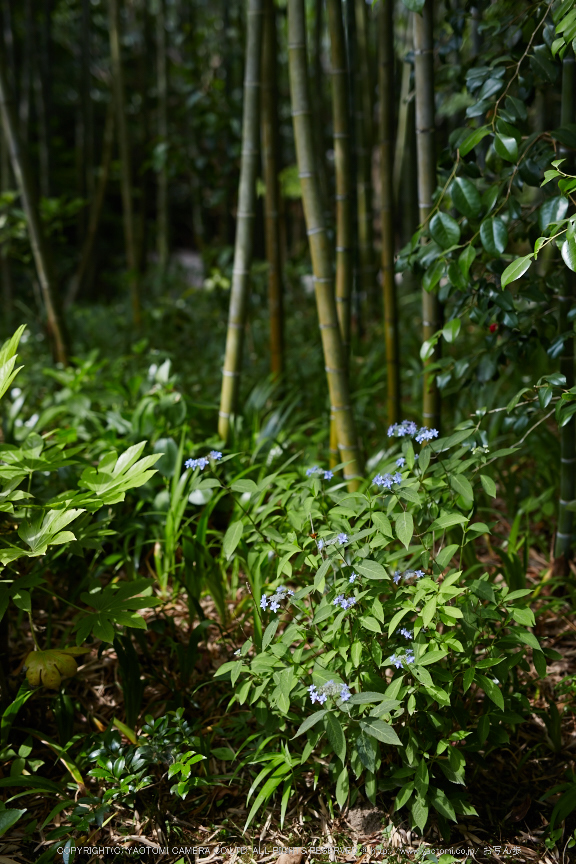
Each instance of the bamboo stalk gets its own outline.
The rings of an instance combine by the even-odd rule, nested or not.
[[[344,466],[344,476],[352,490],[356,488],[361,469],[361,462],[350,399],[344,354],[337,316],[330,249],[326,230],[313,143],[311,104],[309,94],[306,49],[306,37],[304,0],[288,0],[288,45],[290,88],[295,142],[303,205],[311,256],[320,329],[332,411],[335,415],[339,449]]]
[[[401,401],[397,304],[395,280],[395,215],[393,179],[394,167],[394,103],[395,99],[394,82],[393,0],[382,0],[379,12],[379,84],[380,114],[379,118],[380,142],[381,218],[382,246],[381,254],[385,341],[387,366],[387,412],[389,425],[400,421]]]
[[[366,0],[355,0],[356,57],[354,65],[356,73],[355,80],[356,137],[357,171],[358,243],[359,272],[361,293],[372,308],[376,305],[374,301],[376,296],[376,270],[374,248],[372,185],[372,154],[374,137],[373,130],[373,116],[372,85],[369,62],[369,50]]]
[[[55,361],[67,365],[67,341],[65,325],[58,308],[56,286],[39,212],[38,204],[26,153],[20,141],[17,116],[8,86],[6,65],[2,47],[0,47],[0,110],[4,132],[16,181],[22,200],[32,252],[35,264],[46,313],[48,332]]]
[[[156,22],[157,44],[158,117],[158,135],[160,144],[166,148],[168,143],[168,73],[166,43],[166,19],[165,0],[158,0],[158,10]],[[168,231],[169,225],[168,202],[168,170],[167,153],[163,152],[161,164],[157,179],[157,249],[161,273],[165,272],[168,262],[169,246]]]
[[[256,202],[256,183],[259,160],[259,114],[262,38],[264,10],[263,0],[248,0],[247,26],[241,161],[235,246],[229,313],[220,405],[218,430],[221,439],[227,441],[230,431],[230,419],[237,409],[244,333],[250,284],[250,269],[252,260],[254,225]]]
[[[410,93],[410,85],[412,70],[410,62],[404,61],[402,65],[402,72],[400,94],[394,158],[393,177],[394,203],[398,206],[400,198],[400,190],[407,153],[411,106]]]
[[[436,185],[434,77],[433,46],[433,0],[426,0],[422,14],[413,13],[415,78],[416,133],[417,145],[419,218],[422,225],[426,222],[433,206],[433,195]],[[438,360],[440,356],[439,342],[431,357],[425,361],[423,397],[423,425],[440,429],[440,396],[435,374],[426,373],[426,367]],[[440,303],[436,294],[429,293],[422,290],[423,340],[427,341],[440,329],[442,320]]]
[[[567,573],[567,562],[572,556],[574,514],[567,506],[574,501],[576,489],[576,429],[574,416],[560,430],[561,459],[560,464],[560,493],[557,531],[555,541],[555,558],[562,562],[555,566]],[[575,60],[573,55],[564,56],[562,68],[561,119],[562,126],[574,121],[574,92]],[[571,329],[568,313],[574,301],[576,275],[567,269],[565,277],[565,290],[559,297],[558,332],[562,335]],[[564,341],[560,362],[560,371],[566,378],[565,389],[570,390],[575,384],[574,363],[574,337],[570,336]]]
[[[70,283],[65,303],[67,307],[74,302],[91,264],[104,201],[108,184],[113,153],[115,118],[114,101],[112,97],[108,105],[106,116],[103,139],[101,165],[96,190],[91,202],[87,228],[77,270]]]
[[[268,293],[270,328],[270,345],[271,373],[279,379],[284,373],[284,327],[281,244],[280,227],[280,198],[278,177],[279,169],[279,152],[277,98],[277,27],[274,0],[264,0],[264,21],[262,67],[262,143],[263,171],[265,186],[265,217],[266,251],[268,263]]]
[[[123,66],[120,41],[119,0],[109,0],[109,26],[111,61],[115,103],[117,115],[117,126],[121,165],[121,190],[123,210],[123,223],[127,264],[129,270],[131,302],[134,323],[138,328],[141,323],[141,312],[133,201],[131,154],[126,111]]]
[[[327,0],[328,22],[331,46],[332,101],[334,140],[336,195],[336,298],[338,318],[345,360],[347,367],[350,348],[351,302],[353,282],[353,232],[351,186],[352,181],[350,119],[348,92],[348,74],[342,4],[341,0]]]

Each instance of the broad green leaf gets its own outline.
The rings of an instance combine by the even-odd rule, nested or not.
[[[432,237],[438,244],[441,248],[446,249],[458,244],[460,237],[460,228],[455,219],[443,212],[437,212],[430,221],[430,233]]]
[[[438,283],[444,274],[446,263],[444,260],[440,259],[431,264],[424,274],[422,281],[422,288],[428,292],[431,292]]]
[[[361,616],[360,621],[361,625],[366,629],[373,632],[380,633],[382,632],[379,622],[375,618],[371,616]]]
[[[24,809],[20,809],[6,808],[0,812],[0,838],[14,825],[18,822],[21,817],[28,810]],[[6,861],[14,859],[3,858]],[[0,374],[1,376],[1,369]]]
[[[84,470],[78,483],[80,487],[89,489],[105,504],[112,504],[124,501],[125,494],[128,490],[142,486],[155,474],[157,470],[150,468],[161,458],[158,453],[139,459],[140,455],[146,445],[145,441],[132,446],[119,456],[113,451],[102,457],[97,468],[88,467]]]
[[[436,612],[437,602],[436,597],[433,597],[426,602],[421,612],[423,626],[427,628],[430,624]]]
[[[565,218],[568,209],[569,201],[564,195],[557,195],[547,199],[542,203],[538,211],[538,219],[540,230],[546,232],[550,224],[559,222]]]
[[[356,739],[356,748],[361,762],[366,769],[374,773],[376,769],[376,750],[373,738],[366,733],[363,729],[361,729]]]
[[[231,490],[239,492],[243,494],[245,493],[252,494],[258,491],[258,486],[253,480],[247,479],[239,479],[231,484]]]
[[[460,145],[459,150],[461,156],[464,157],[482,141],[487,135],[491,134],[492,130],[490,126],[482,126],[469,134]]]
[[[476,251],[473,245],[469,244],[461,253],[458,259],[458,265],[464,277],[468,277],[470,268],[476,257]]]
[[[328,738],[334,752],[343,764],[346,757],[346,739],[341,725],[334,712],[331,711],[326,714],[325,721],[325,726]]]
[[[269,623],[264,632],[262,639],[262,651],[265,651],[268,646],[271,642],[275,635],[279,625],[279,618],[276,618]]]
[[[421,832],[423,832],[427,822],[429,809],[425,799],[418,795],[417,795],[412,803],[411,808],[412,815],[414,822]]]
[[[451,486],[457,494],[461,495],[465,499],[471,501],[473,500],[473,492],[472,487],[468,479],[462,474],[451,474],[449,480]]]
[[[435,788],[430,788],[428,792],[428,797],[436,810],[444,817],[456,822],[457,819],[453,805],[446,795],[442,790]]]
[[[339,807],[343,809],[348,799],[349,791],[349,776],[347,767],[344,765],[340,773],[339,773],[336,785],[336,800]]]
[[[518,144],[515,138],[511,136],[499,133],[495,135],[494,148],[497,154],[503,159],[513,163],[517,161],[518,155]]]
[[[370,559],[364,559],[362,563],[356,562],[354,565],[355,569],[362,575],[368,578],[378,580],[389,580],[390,577],[384,567],[377,562]]]
[[[572,237],[565,240],[561,247],[561,254],[565,264],[571,271],[576,271],[576,237]]]
[[[444,513],[435,520],[430,527],[430,530],[439,529],[444,529],[459,524],[463,524],[469,521],[468,519],[461,514],[457,513]]]
[[[480,475],[480,479],[485,492],[492,497],[495,498],[497,493],[496,485],[493,479],[487,475]]]
[[[477,672],[475,673],[475,679],[481,688],[492,701],[503,711],[504,709],[504,699],[501,691],[497,684],[485,676]]]
[[[479,214],[481,210],[481,197],[476,187],[472,181],[465,177],[457,177],[452,184],[450,193],[454,204],[461,214],[470,219],[476,218]]]
[[[222,548],[225,556],[229,560],[239,543],[243,533],[243,524],[241,521],[231,522],[227,529],[223,541]]]
[[[450,544],[443,549],[438,553],[436,557],[436,561],[437,565],[443,569],[451,562],[455,554],[460,547],[456,544]]]
[[[405,511],[396,518],[395,527],[396,535],[402,544],[408,549],[411,540],[413,536],[413,518],[410,512]]]
[[[397,612],[393,617],[389,625],[388,632],[388,637],[390,637],[404,617],[412,611],[409,607],[405,606]]]
[[[123,582],[116,585],[109,585],[104,588],[89,593],[85,592],[80,595],[83,602],[95,609],[95,613],[85,615],[75,624],[78,644],[84,642],[88,635],[93,632],[95,636],[103,641],[112,642],[115,635],[114,624],[141,629],[146,629],[146,621],[133,610],[150,608],[162,602],[159,597],[150,596],[153,583],[146,579],[136,579],[130,582]],[[145,592],[147,596],[138,596]]]
[[[387,516],[382,513],[377,511],[372,514],[372,518],[373,524],[377,527],[378,531],[388,537],[393,538],[393,533],[391,527],[390,521]]]
[[[492,257],[497,257],[505,252],[508,242],[508,233],[506,225],[500,216],[494,216],[483,221],[480,227],[480,236],[483,247]]]
[[[414,776],[414,785],[417,793],[423,797],[425,797],[429,786],[429,774],[427,765],[425,760],[421,759],[418,765],[418,767]]]
[[[365,721],[361,721],[360,724],[361,729],[368,734],[386,744],[401,746],[401,742],[392,726],[377,718],[370,717]]]
[[[531,254],[521,257],[512,262],[504,271],[501,277],[501,286],[503,290],[508,284],[520,278],[530,268],[533,258],[533,252]]]
[[[527,608],[513,608],[511,611],[512,616],[516,622],[526,627],[533,627],[535,624],[534,614],[531,609]]]
[[[460,331],[461,325],[461,321],[458,317],[448,322],[444,327],[442,333],[445,340],[449,343],[454,342],[458,335]]]

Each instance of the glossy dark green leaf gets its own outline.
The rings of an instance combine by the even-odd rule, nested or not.
[[[494,143],[494,148],[497,154],[503,159],[513,163],[517,161],[518,155],[518,144],[515,138],[500,133],[496,135]]]
[[[441,248],[446,249],[458,244],[460,237],[460,228],[455,219],[443,212],[437,212],[431,220],[430,225],[430,232],[433,238]]]
[[[472,181],[465,177],[457,177],[452,184],[451,189],[451,195],[454,205],[459,211],[463,215],[470,219],[476,218],[479,214],[482,206],[480,194]]]
[[[480,228],[480,238],[483,246],[487,253],[495,257],[504,253],[508,242],[508,233],[506,225],[498,215],[494,217],[484,220]]]

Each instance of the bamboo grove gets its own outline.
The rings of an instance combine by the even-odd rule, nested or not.
[[[563,171],[570,175],[573,145],[569,131],[554,138],[554,128],[570,130],[575,121],[571,3],[555,1],[525,6],[513,0],[479,1],[473,6],[456,0],[254,0],[230,5],[174,0],[64,0],[21,5],[4,3],[0,47],[0,103],[2,119],[2,186],[20,202],[53,359],[65,366],[75,347],[68,320],[70,305],[96,296],[103,250],[122,257],[134,331],[142,330],[151,268],[157,288],[169,274],[172,253],[184,245],[205,251],[214,240],[233,248],[217,429],[222,442],[230,442],[244,399],[242,380],[254,266],[264,257],[267,263],[270,373],[283,393],[289,388],[287,322],[292,311],[286,273],[290,257],[309,261],[328,400],[318,411],[325,417],[331,466],[341,462],[350,490],[356,488],[366,454],[355,419],[354,358],[367,340],[381,341],[385,358],[382,381],[387,425],[398,423],[409,405],[426,427],[440,429],[452,415],[450,388],[465,387],[478,362],[457,376],[453,348],[469,326],[475,327],[493,305],[490,293],[510,257],[523,251],[530,225],[527,208],[542,205],[550,220],[554,214],[540,192],[514,205],[514,182],[529,184],[527,170],[543,175],[550,152],[566,159]],[[574,380],[570,309],[574,294],[572,273],[559,277],[561,262],[549,246],[539,270],[540,277],[564,279],[562,291],[550,286],[543,291],[557,318],[559,368],[569,392]],[[573,421],[569,416],[561,430],[561,485],[557,556],[569,556],[576,471]],[[14,280],[21,279],[22,243],[17,237],[14,198],[7,197],[2,259],[5,321],[14,320]],[[56,151],[68,133],[53,117],[54,99],[65,99],[72,129],[74,193],[56,187],[69,181],[57,167]],[[418,333],[419,357],[403,354],[402,306],[420,288],[421,306],[409,326]],[[520,326],[481,374],[494,379],[505,355],[515,363],[531,341]],[[51,242],[46,204],[62,220],[77,249],[72,255]],[[505,294],[509,317],[528,321],[532,312]],[[59,67],[75,74],[74,92],[65,97]],[[122,221],[112,232],[109,213],[115,204]],[[223,105],[234,122],[217,123]]]

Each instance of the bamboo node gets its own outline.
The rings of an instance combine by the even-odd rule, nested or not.
[[[331,405],[330,408],[331,412],[341,411],[345,411],[350,410],[350,405],[346,404],[348,405],[340,406],[335,406]]]
[[[316,228],[311,228],[307,230],[307,236],[316,235],[314,234],[324,233],[325,230],[324,227],[314,227]]]
[[[325,366],[325,371],[330,374],[344,374],[345,370],[344,369],[336,368]]]
[[[231,415],[230,413],[219,411],[219,416],[225,419],[229,418]]]
[[[338,324],[320,324],[319,327],[320,330],[327,329],[338,329]]]
[[[222,375],[226,377],[239,377],[240,373],[236,371],[222,370]]]

